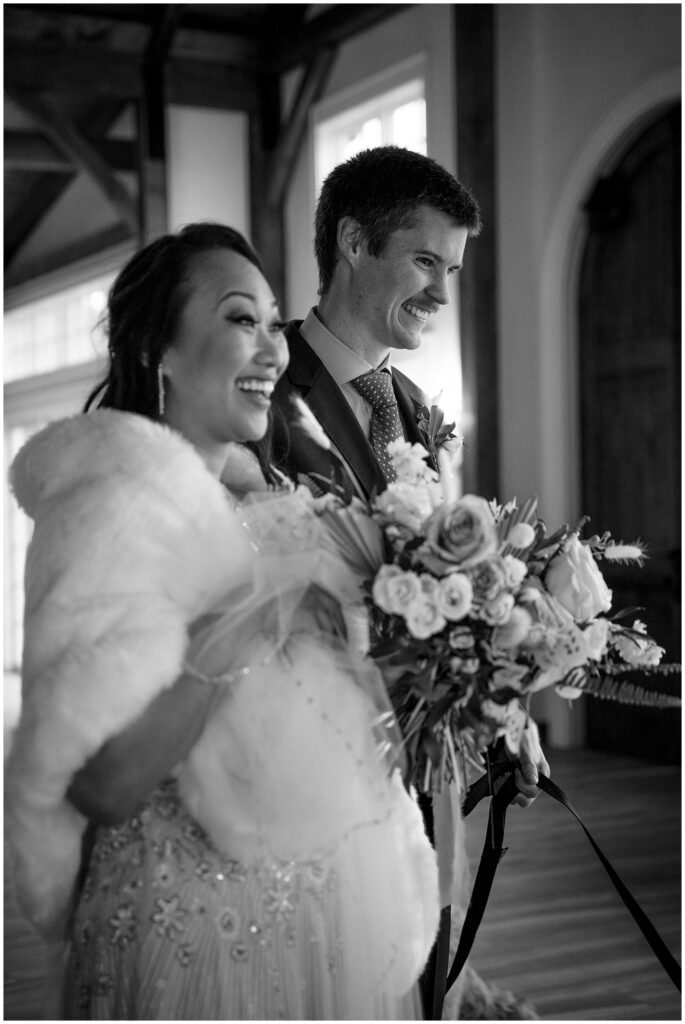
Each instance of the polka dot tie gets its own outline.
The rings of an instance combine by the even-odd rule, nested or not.
[[[396,473],[387,450],[388,444],[404,435],[395,394],[393,389],[391,373],[387,370],[377,370],[360,376],[349,382],[372,407],[371,426],[371,443],[383,473],[388,483],[396,479]]]

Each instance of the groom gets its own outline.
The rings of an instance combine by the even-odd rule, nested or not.
[[[385,447],[397,437],[424,444],[418,423],[420,408],[428,405],[424,393],[391,363],[393,351],[418,349],[428,318],[450,301],[449,280],[462,266],[467,239],[480,231],[479,205],[469,191],[435,161],[410,151],[390,146],[364,151],[334,169],[323,184],[316,211],[315,250],[319,273],[319,301],[303,321],[294,321],[285,329],[290,351],[289,367],[277,385],[273,400],[275,407],[274,453],[276,464],[290,475],[317,486],[333,479],[348,499],[356,494],[365,498],[384,489],[394,474]],[[525,807],[537,796],[537,769],[549,773],[533,726],[524,740],[517,773],[518,799]],[[329,437],[332,451],[322,448],[298,425],[292,396],[303,398]],[[430,964],[422,985],[427,1018],[430,1014],[432,982]],[[500,1005],[497,1016],[521,1017],[524,1013],[503,1011]]]

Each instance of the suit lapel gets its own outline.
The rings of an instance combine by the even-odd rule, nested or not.
[[[372,448],[348,403],[337,384],[294,325],[290,325],[286,332],[290,347],[290,363],[287,372],[291,383],[302,396],[359,482],[365,495],[382,490],[385,483]]]

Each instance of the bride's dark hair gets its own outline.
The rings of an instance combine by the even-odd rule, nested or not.
[[[108,342],[109,364],[105,375],[88,396],[84,409],[111,408],[139,414],[158,421],[160,402],[158,369],[165,351],[176,337],[181,315],[188,297],[192,269],[198,255],[218,249],[226,249],[242,256],[263,272],[261,261],[249,243],[238,231],[222,224],[208,222],[190,224],[176,233],[161,236],[137,252],[122,269],[111,286],[103,322]],[[256,453],[267,480],[272,483],[269,428],[266,438],[246,445]]]

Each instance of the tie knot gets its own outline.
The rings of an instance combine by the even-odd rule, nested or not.
[[[388,370],[376,370],[357,377],[350,382],[358,392],[372,407],[374,411],[396,405],[396,399],[392,383],[392,376]]]

